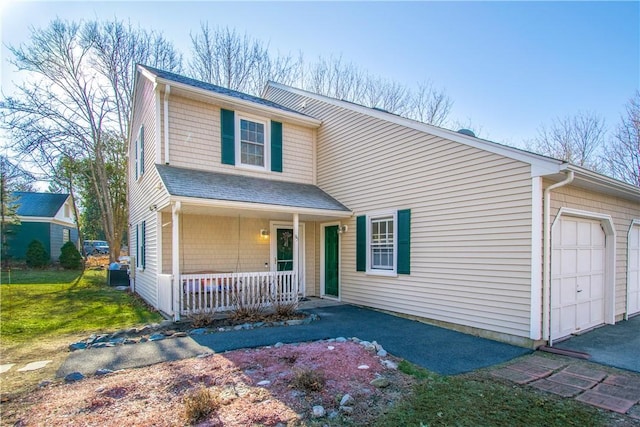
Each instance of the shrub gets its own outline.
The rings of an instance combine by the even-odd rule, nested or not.
[[[220,404],[219,398],[208,389],[204,387],[201,387],[190,393],[184,397],[184,414],[187,422],[191,424],[195,424],[206,419],[210,414],[214,412],[219,408]]]
[[[42,268],[48,265],[50,261],[49,255],[46,250],[42,242],[38,240],[34,240],[29,243],[26,254],[26,263],[28,267],[33,268]]]
[[[317,371],[310,369],[304,369],[302,370],[297,370],[291,382],[290,387],[299,390],[309,392],[316,392],[320,391],[324,388],[326,380],[322,371]]]
[[[59,258],[60,263],[63,268],[68,269],[80,269],[82,264],[82,257],[81,255],[75,246],[71,241],[67,241],[61,248],[61,254]]]

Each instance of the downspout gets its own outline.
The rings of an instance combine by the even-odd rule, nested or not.
[[[171,85],[165,85],[164,102],[164,147],[165,145],[164,154],[164,164],[170,164],[169,151],[169,97],[171,89]]]
[[[550,292],[551,271],[550,266],[551,251],[550,208],[550,199],[551,191],[560,187],[570,184],[574,179],[574,171],[568,171],[566,179],[550,186],[544,190],[543,196],[544,200],[543,227],[543,316],[543,340],[548,340],[550,347],[553,343],[550,334],[550,313],[551,309]]]

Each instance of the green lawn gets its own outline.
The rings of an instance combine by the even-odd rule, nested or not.
[[[414,376],[420,380],[413,393],[408,398],[377,420],[376,426],[413,426],[417,427],[432,426],[602,426],[611,424],[603,412],[574,400],[562,398],[513,384],[505,384],[493,379],[475,374],[456,376],[440,376],[402,360],[399,368],[404,372]]]
[[[0,289],[0,337],[4,345],[24,343],[43,338],[53,338],[70,334],[86,332],[109,331],[140,324],[157,322],[162,319],[160,315],[149,311],[143,304],[128,293],[106,286],[106,271],[71,272],[67,271],[13,271],[10,278],[7,272],[2,273]]]

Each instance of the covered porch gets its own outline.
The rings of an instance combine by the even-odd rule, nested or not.
[[[168,204],[157,210],[158,268],[157,294],[158,308],[176,319],[195,313],[210,313],[250,307],[267,307],[280,304],[296,304],[299,298],[308,295],[316,295],[320,278],[318,261],[320,224],[348,219],[352,215],[348,209],[315,186],[216,173],[186,170],[166,166],[158,168],[171,197]],[[185,172],[193,181],[190,186],[184,182]]]

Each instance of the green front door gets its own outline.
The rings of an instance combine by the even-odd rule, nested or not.
[[[339,255],[338,232],[338,225],[328,226],[324,228],[324,263],[325,295],[337,297],[339,296],[339,288],[338,284],[339,270]]]
[[[277,271],[289,271],[293,270],[293,230],[290,228],[276,228],[276,234],[277,242],[276,240],[277,264]]]

